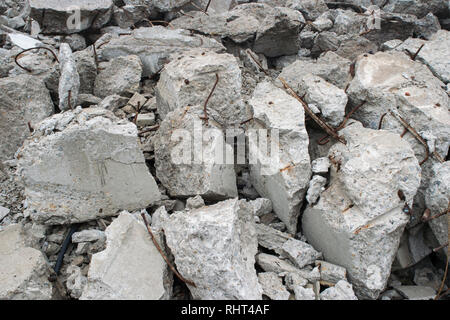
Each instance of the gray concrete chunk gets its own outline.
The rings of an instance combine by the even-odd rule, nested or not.
[[[155,181],[145,164],[144,156],[137,143],[137,129],[135,125],[127,121],[120,120],[107,110],[97,108],[78,109],[56,115],[41,122],[31,138],[26,141],[20,152],[18,164],[18,172],[25,187],[25,193],[28,203],[26,211],[36,222],[48,224],[59,224],[80,222],[117,214],[121,210],[130,210],[141,209],[160,199],[160,194]]]
[[[289,300],[290,294],[286,289],[282,282],[282,280],[276,273],[270,272],[264,272],[258,274],[258,279],[263,291],[263,295],[267,296],[272,300]]]

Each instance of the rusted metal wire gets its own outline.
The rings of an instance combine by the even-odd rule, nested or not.
[[[301,103],[305,110],[312,119],[325,131],[331,136],[340,142],[344,144],[346,144],[346,140],[335,132],[334,129],[314,113],[309,107],[296,93],[287,83],[284,79],[280,77],[279,79],[282,83],[286,90],[296,99]]]
[[[268,76],[269,76],[269,74],[265,68],[263,68],[263,67],[256,57],[255,58],[249,49],[246,50],[246,51],[252,59],[264,73]]]
[[[206,125],[208,125],[208,118],[209,120],[207,109],[207,105],[210,99],[214,92],[219,81],[219,76],[216,72],[216,80],[213,87],[208,96],[204,104],[203,108],[204,112],[204,116],[199,118],[205,121]]]
[[[150,234],[152,241],[159,252],[169,267],[172,271],[181,281],[194,287],[196,287],[195,283],[191,281],[184,278],[175,268],[170,262],[166,255],[164,253],[160,246],[156,240],[153,234],[145,216],[145,213],[142,213],[141,215],[143,219],[148,232]]]
[[[336,132],[337,132],[344,128],[346,124],[354,112],[355,112],[360,108],[367,102],[365,101],[364,101],[348,113],[345,117],[343,121],[335,131]],[[327,135],[318,140],[318,143],[319,145],[323,145],[327,144],[330,140],[329,139],[329,135]]]
[[[50,48],[44,47],[35,47],[27,49],[26,49],[22,51],[16,55],[14,60],[17,65],[22,69],[26,71],[31,73],[33,71],[21,65],[18,61],[19,58],[25,53],[32,50],[37,50],[42,49],[47,50],[51,52],[55,60],[59,63],[58,57],[57,56]]]
[[[207,12],[212,1],[213,0],[209,0],[205,8],[204,12],[207,13]]]

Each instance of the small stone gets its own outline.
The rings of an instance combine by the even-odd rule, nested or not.
[[[282,280],[276,273],[270,272],[264,272],[258,274],[258,280],[261,285],[263,291],[263,295],[267,296],[272,300],[289,300],[290,294],[286,289],[282,282]]]
[[[270,199],[263,198],[259,198],[252,201],[251,202],[254,208],[254,212],[255,216],[260,216],[271,213],[272,211],[272,203]]]
[[[402,286],[404,285],[395,287],[396,290],[400,291],[403,295],[407,297],[408,300],[434,300],[434,299],[436,295],[436,291],[432,288],[424,286]]]
[[[190,210],[193,209],[197,209],[205,206],[205,203],[202,197],[198,195],[194,197],[192,197],[187,199],[186,204],[186,209]]]
[[[316,296],[313,288],[305,288],[301,286],[294,286],[293,289],[295,296],[295,300],[316,300]]]
[[[156,123],[155,114],[153,113],[146,113],[144,114],[140,113],[137,118],[136,124],[140,127],[151,126],[155,124]]]
[[[352,285],[346,281],[344,280],[339,280],[341,281],[337,282],[335,286],[327,289],[320,293],[320,300],[358,300],[353,291]]]
[[[319,198],[321,193],[325,188],[326,182],[327,184],[327,179],[321,176],[315,174],[309,183],[309,187],[307,192],[306,199],[310,205],[314,205],[317,201]]]
[[[322,158],[318,158],[312,161],[312,169],[313,173],[322,174],[328,173],[331,163],[328,157],[320,157]]]
[[[10,213],[10,209],[6,208],[2,206],[0,206],[0,222]]]
[[[84,230],[79,232],[75,232],[72,236],[72,242],[74,243],[89,242],[93,242],[106,239],[106,236],[104,232],[99,230],[93,229],[89,230]]]
[[[319,252],[318,252],[310,245],[304,242],[294,239],[289,239],[283,244],[282,249],[282,255],[290,259],[298,268],[302,268],[307,265],[312,264],[323,255]]]
[[[332,264],[328,262],[320,260],[316,260],[316,266],[318,266],[320,270],[320,275],[321,281],[322,281],[328,284],[335,284],[341,280],[347,280],[347,273],[346,269],[337,265]]]

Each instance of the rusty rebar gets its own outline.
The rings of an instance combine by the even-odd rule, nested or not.
[[[292,96],[301,103],[303,107],[308,114],[321,128],[331,136],[340,142],[344,144],[346,144],[346,140],[335,132],[334,129],[314,113],[309,107],[296,93],[287,83],[284,79],[280,77],[279,79],[282,83],[285,88],[291,95]]]
[[[29,48],[22,51],[15,56],[14,60],[17,65],[22,69],[26,71],[31,73],[33,71],[19,64],[18,59],[26,52],[37,49],[37,50],[42,49],[43,49],[47,50],[51,52],[55,60],[59,63],[58,57],[57,56],[50,48],[44,47],[32,47],[34,48]]]
[[[216,75],[216,80],[213,87],[208,96],[207,99],[206,99],[203,107],[204,115],[203,117],[199,117],[203,120],[205,120],[207,126],[208,125],[208,119],[207,105],[210,99],[214,92],[219,81],[219,76],[217,72]]]
[[[204,12],[207,13],[207,12],[212,1],[213,0],[209,0],[205,8]]]
[[[269,76],[269,74],[261,64],[258,60],[258,59],[255,58],[249,49],[246,50],[246,51],[252,59],[264,73],[268,76]]]
[[[184,278],[175,268],[170,262],[166,255],[164,253],[160,246],[156,240],[153,234],[145,216],[145,213],[142,213],[141,215],[143,219],[148,232],[150,234],[152,241],[159,252],[169,267],[172,271],[181,281],[194,287],[196,287],[195,283],[191,281]]]

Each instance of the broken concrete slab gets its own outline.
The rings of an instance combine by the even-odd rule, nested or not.
[[[292,235],[279,231],[269,226],[263,224],[257,223],[256,228],[257,236],[259,245],[267,249],[275,251],[278,255],[282,253],[282,248],[285,242],[292,238]]]
[[[36,126],[32,137],[25,142],[18,156],[18,173],[25,187],[25,194],[28,204],[26,214],[31,215],[32,219],[42,224],[60,224],[80,222],[117,214],[120,210],[134,210],[144,208],[160,199],[160,194],[155,181],[145,164],[145,159],[138,145],[136,125],[124,120],[120,120],[107,110],[97,108],[79,109],[59,114],[45,120]]]
[[[251,205],[244,200],[240,201],[236,198],[198,209],[181,212],[176,212],[162,219],[163,226],[168,244],[175,258],[175,263],[180,274],[185,278],[195,283],[196,287],[187,284],[194,299],[261,299],[262,290],[257,277],[254,265],[257,248],[256,232],[254,226],[253,210]]]
[[[302,76],[297,88],[297,93],[302,97],[304,97],[305,102],[310,105],[314,104],[319,109],[323,119],[332,126],[337,127],[344,120],[345,114],[345,110],[348,100],[346,93],[341,89],[319,77],[312,74],[307,74]]]
[[[395,290],[398,291],[405,297],[409,300],[434,300],[435,296],[436,296],[436,292],[433,288],[424,286],[412,286],[403,285],[395,287]]]
[[[418,54],[416,60],[422,62],[429,67],[429,68],[435,76],[445,83],[449,83],[450,81],[450,31],[444,30],[440,30],[433,35],[429,41],[425,42],[425,44]]]
[[[256,163],[250,163],[250,177],[253,185],[260,195],[271,200],[274,211],[287,228],[290,233],[295,234],[297,226],[297,221],[302,203],[311,175],[311,169],[308,148],[309,139],[305,127],[305,120],[303,107],[298,101],[281,89],[268,82],[264,82],[257,85],[249,104],[252,108],[254,121],[250,124],[252,129],[263,129],[268,130],[273,140],[278,139],[278,152],[272,152],[269,158],[267,150],[256,149]],[[248,143],[256,145],[256,141]],[[286,114],[291,115],[286,118]],[[271,140],[270,145],[274,143]]]
[[[58,89],[59,103],[59,109],[63,111],[75,108],[77,105],[78,97],[80,86],[80,78],[78,73],[76,64],[74,56],[70,47],[67,43],[61,43],[60,48],[59,54],[60,68],[61,70]]]
[[[236,176],[233,164],[226,164],[223,153],[224,147],[227,155],[233,152],[230,145],[225,144],[225,139],[220,128],[211,120],[208,128],[201,118],[204,114],[203,107],[199,106],[186,106],[169,113],[161,124],[154,142],[156,175],[172,197],[179,197],[186,198],[201,195],[204,199],[221,200],[237,197]]]
[[[321,193],[325,188],[326,182],[327,184],[327,179],[319,175],[318,175],[313,176],[313,177],[309,183],[309,186],[306,197],[307,202],[311,205],[315,204],[319,198]]]
[[[313,264],[316,260],[322,257],[322,254],[314,249],[312,246],[304,242],[294,239],[290,239],[285,242],[281,248],[282,252],[281,256],[288,258],[296,266],[301,269],[307,265]]]
[[[1,230],[0,231],[0,264],[3,266],[0,270],[0,300],[50,300],[52,297],[52,285],[48,279],[51,273],[50,268],[43,253],[26,245],[26,238],[22,226],[18,224],[12,224]]]
[[[410,217],[404,213],[405,203],[398,195],[401,189],[409,208],[420,184],[420,167],[409,144],[398,135],[387,131],[380,131],[363,128],[360,123],[353,122],[341,131],[347,142],[347,146],[339,143],[330,148],[329,156],[332,163],[330,187],[322,193],[319,201],[313,208],[308,207],[303,216],[303,231],[309,243],[322,252],[326,261],[345,267],[359,297],[376,299],[386,285],[390,273],[390,269],[399,245],[400,237]]]
[[[138,28],[125,35],[117,35],[109,34],[107,38],[102,37],[97,41],[96,46],[98,47],[103,44],[98,50],[99,59],[110,60],[119,56],[137,55],[140,57],[143,67],[143,72],[142,76],[151,76],[159,72],[166,62],[168,62],[171,54],[184,52],[190,48],[201,48],[208,49],[215,52],[222,52],[226,49],[220,43],[213,39],[198,35],[192,35],[188,30],[163,28],[161,25],[149,28]]]
[[[40,121],[54,113],[54,107],[49,93],[43,81],[36,77],[29,75],[19,75],[14,77],[0,78],[0,112],[2,116],[0,119],[0,161],[12,159],[16,151],[22,144],[25,139],[30,133],[27,123],[34,127]]]
[[[301,286],[295,286],[293,289],[295,296],[295,300],[316,300],[316,296],[313,288],[305,288]]]
[[[77,232],[75,232],[72,236],[72,242],[75,243],[87,242],[104,241],[106,238],[105,232],[95,229],[91,229],[89,230],[85,230]]]
[[[448,228],[448,214],[450,200],[450,161],[447,161],[441,164],[435,164],[432,169],[434,174],[430,181],[429,185],[425,192],[425,198],[426,206],[430,209],[433,216],[447,212],[447,214],[429,221],[428,223],[441,246],[449,242]],[[448,250],[444,250],[448,255]]]
[[[90,46],[89,48],[80,51],[74,52],[74,59],[75,57],[77,71],[79,75],[80,86],[79,93],[93,94],[93,92],[96,76],[97,78],[97,68],[94,55],[93,50]]]
[[[104,25],[109,22],[112,14],[113,0],[100,0],[96,1],[82,0],[75,2],[68,0],[30,0],[30,17],[39,23],[42,34],[50,34],[54,33],[61,34],[70,34],[79,32],[90,28],[99,29]]]
[[[316,266],[318,266],[320,270],[320,280],[325,283],[328,284],[333,284],[333,285],[337,283],[341,280],[347,280],[347,273],[346,269],[342,267],[325,261],[319,260],[316,261]]]
[[[104,69],[99,72],[95,80],[94,89],[94,94],[101,98],[116,94],[119,95],[132,95],[140,90],[139,89],[142,73],[142,64],[139,57],[135,55],[130,55],[126,56],[120,56],[109,61]]]
[[[240,123],[250,118],[246,111],[241,97],[242,81],[241,73],[237,59],[233,56],[229,54],[219,54],[214,52],[203,50],[188,51],[177,57],[174,57],[172,61],[165,66],[162,72],[156,88],[156,92],[158,111],[159,115],[164,119],[169,112],[188,106],[203,105],[212,91],[214,85],[217,80],[217,84],[213,93],[208,101],[208,114],[219,123],[225,126],[236,123]]]
[[[343,58],[331,51],[322,54],[317,60],[298,60],[283,69],[283,70],[279,77],[283,78],[294,90],[297,90],[299,86],[301,78],[298,77],[299,74],[306,74],[310,73],[314,75],[322,78],[339,88],[344,89],[349,79],[350,66],[351,64],[350,60]]]
[[[290,294],[286,288],[283,284],[282,280],[276,273],[270,272],[263,272],[258,274],[258,280],[261,285],[263,294],[272,300],[289,300]]]
[[[123,212],[106,229],[107,244],[105,250],[93,255],[89,268],[87,284],[82,293],[81,300],[163,300],[171,298],[173,276],[166,263],[154,244],[142,220],[127,212]],[[154,231],[155,238],[164,250],[163,236],[161,232]]]
[[[257,53],[262,53],[268,57],[273,57],[296,54],[300,48],[300,44],[298,36],[302,27],[305,25],[305,20],[300,12],[292,9],[281,7],[275,7],[260,24],[253,46],[253,51]]]
[[[346,281],[344,280],[340,280],[336,285],[327,289],[320,293],[320,300],[358,300],[353,291],[352,285]]]

